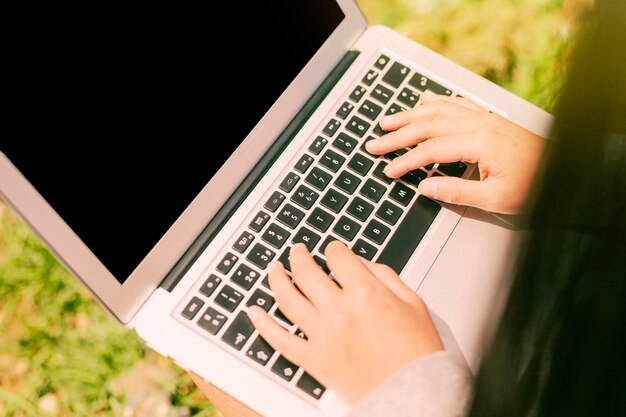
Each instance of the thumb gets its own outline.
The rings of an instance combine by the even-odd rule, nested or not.
[[[489,185],[483,181],[463,179],[455,177],[432,177],[422,181],[418,187],[418,191],[426,197],[448,203],[471,206],[480,208],[491,211],[490,202],[493,196],[493,190],[490,190]]]

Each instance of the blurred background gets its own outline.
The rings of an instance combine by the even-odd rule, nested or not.
[[[137,417],[184,417],[188,416],[221,417],[220,413],[195,387],[185,372],[144,345],[133,332],[124,328],[104,312],[44,247],[25,225],[0,201],[0,417],[44,416]],[[411,0],[358,0],[370,24],[384,24],[399,31],[545,109],[551,111],[566,67],[571,38],[579,14],[593,0]]]

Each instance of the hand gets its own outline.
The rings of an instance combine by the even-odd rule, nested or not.
[[[412,170],[437,162],[447,163],[459,161],[477,163],[481,181],[449,177],[432,177],[421,182],[418,189],[425,196],[445,202],[466,205],[504,214],[516,214],[523,210],[543,150],[545,139],[496,114],[488,112],[466,98],[423,94],[416,108],[383,118],[380,123],[382,128],[390,132],[379,139],[367,142],[367,150],[376,155],[420,144],[407,153],[395,159],[386,166],[385,173],[389,178],[397,178]]]
[[[281,311],[305,333],[306,339],[289,333],[258,306],[249,307],[249,317],[264,339],[291,361],[307,370],[313,377],[349,402],[356,402],[392,374],[410,362],[444,348],[426,307],[418,295],[406,286],[392,269],[384,265],[366,261],[356,255],[340,241],[333,241],[326,248],[327,263],[336,282],[319,267],[303,244],[295,244],[290,253],[290,262],[293,278],[292,282],[279,262],[273,263],[269,276],[269,282]]]

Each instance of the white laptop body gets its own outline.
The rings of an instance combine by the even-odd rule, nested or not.
[[[278,352],[263,366],[248,357],[257,333],[246,337],[242,350],[233,349],[220,338],[237,313],[246,311],[245,300],[231,313],[212,303],[217,293],[201,299],[204,303],[192,320],[180,315],[211,273],[223,277],[219,285],[230,285],[243,295],[247,292],[229,282],[230,273],[221,275],[215,270],[227,251],[233,254],[232,243],[244,232],[264,203],[331,119],[336,119],[337,110],[382,55],[404,65],[459,95],[469,98],[542,136],[547,136],[552,117],[535,106],[394,31],[384,27],[368,27],[354,1],[338,0],[343,16],[338,26],[280,97],[251,129],[227,159],[128,277],[114,276],[82,238],[55,209],[21,168],[21,160],[13,158],[7,138],[0,149],[0,193],[32,227],[69,270],[80,279],[104,307],[124,325],[135,330],[148,346],[173,360],[184,369],[195,372],[261,415],[268,417],[338,417],[346,414],[350,406],[327,389],[317,398],[299,388],[298,379],[305,370],[297,370],[290,382],[269,370]],[[447,347],[461,355],[472,369],[476,369],[480,356],[482,334],[497,314],[499,285],[511,264],[517,233],[505,223],[482,211],[444,204],[400,274],[403,279],[423,297],[431,311]],[[214,336],[196,324],[208,306],[229,317],[229,322]],[[301,109],[330,75],[336,77],[324,93],[326,97],[303,118]],[[219,122],[218,116],[210,136],[215,141],[229,136],[227,122]],[[282,139],[281,152],[268,156],[278,138]],[[259,278],[247,293],[260,289],[267,293]],[[407,77],[395,91],[410,87]],[[246,189],[245,198],[233,199],[242,189]],[[464,175],[468,177],[477,173],[470,167]],[[246,112],[244,103],[233,112]],[[349,117],[341,121],[341,130],[346,127]],[[254,65],[273,65],[268,54],[268,61]],[[276,260],[283,250],[273,249]],[[258,166],[258,161],[271,162],[265,167]],[[354,103],[353,116],[362,103]],[[381,80],[387,68],[381,70],[377,83]],[[314,16],[305,24],[316,25]],[[75,203],[80,204],[81,196],[76,194]],[[313,0],[308,7],[322,3]],[[326,7],[336,6],[333,0]]]

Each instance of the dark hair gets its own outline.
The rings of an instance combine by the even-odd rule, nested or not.
[[[555,108],[555,119],[529,204],[532,213],[518,255],[506,304],[483,357],[476,379],[473,400],[468,408],[470,417],[531,417],[626,416],[626,0],[596,0],[593,8],[583,15],[568,66],[568,75]]]

